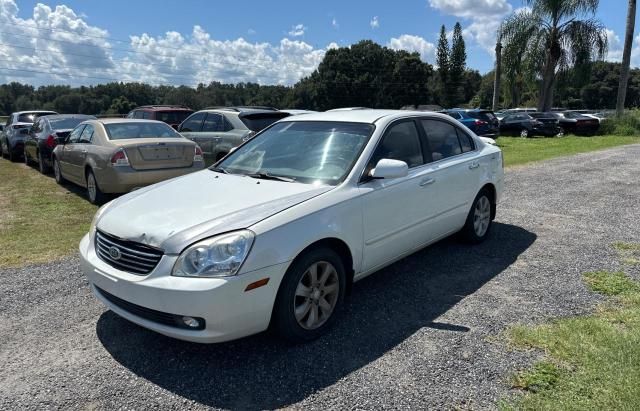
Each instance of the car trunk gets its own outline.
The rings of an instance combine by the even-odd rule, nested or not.
[[[151,141],[142,141],[138,139],[135,141],[119,140],[118,145],[124,149],[128,158],[132,168],[138,170],[150,170],[191,167],[192,165],[195,152],[195,146],[192,142],[184,141],[172,141],[160,142],[156,139],[151,139]]]

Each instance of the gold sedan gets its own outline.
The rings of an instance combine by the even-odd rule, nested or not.
[[[93,203],[103,203],[105,193],[125,193],[152,184],[199,170],[204,168],[203,154],[197,144],[183,137],[165,123],[157,121],[134,119],[104,119],[86,121],[80,124],[65,138],[60,140],[53,153],[53,164],[55,179],[60,185],[67,180],[86,188],[88,199]]]

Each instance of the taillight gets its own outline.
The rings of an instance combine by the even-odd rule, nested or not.
[[[54,136],[53,135],[49,135],[46,140],[45,143],[48,148],[52,149],[56,147],[57,143],[57,142]]]
[[[124,150],[120,149],[112,156],[110,161],[112,166],[129,166],[130,164],[127,156]]]
[[[197,144],[195,147],[195,149],[193,161],[196,162],[202,162],[203,160],[203,153],[201,149]]]
[[[474,123],[476,126],[480,126],[488,124],[486,121],[479,120],[475,120]]]

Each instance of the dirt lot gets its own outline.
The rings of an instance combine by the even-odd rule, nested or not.
[[[171,340],[136,326],[105,310],[90,294],[75,257],[55,263],[0,271],[0,409],[55,408],[266,408],[287,407],[320,409],[335,408],[455,408],[494,408],[498,400],[511,394],[508,379],[512,372],[529,364],[539,354],[509,349],[499,337],[509,324],[539,322],[554,317],[587,313],[599,299],[585,288],[580,275],[587,271],[617,268],[619,259],[611,244],[617,241],[640,242],[640,144],[510,169],[507,173],[507,187],[491,240],[473,248],[449,239],[416,254],[356,284],[342,319],[330,334],[311,344],[291,347],[266,334],[231,343],[207,346]]]

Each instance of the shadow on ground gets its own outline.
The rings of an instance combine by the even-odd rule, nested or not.
[[[355,284],[342,316],[328,335],[306,345],[291,346],[266,333],[233,342],[215,345],[202,345],[174,340],[139,327],[107,311],[98,319],[97,332],[99,339],[114,359],[138,375],[176,394],[209,406],[225,408],[279,408],[298,402],[375,360],[423,327],[464,333],[470,329],[463,324],[447,324],[433,321],[441,315],[511,265],[536,239],[536,235],[516,226],[495,223],[490,240],[478,246],[468,246],[449,239],[421,251]]]

